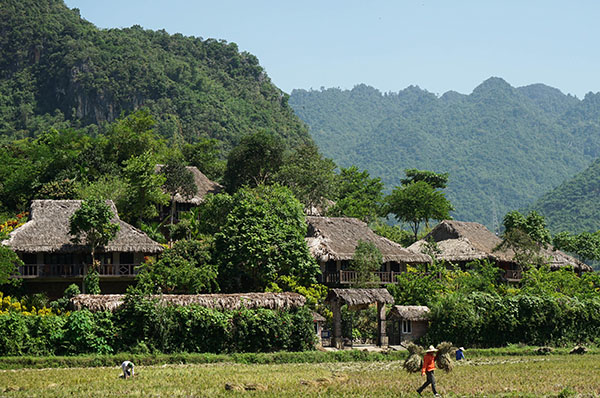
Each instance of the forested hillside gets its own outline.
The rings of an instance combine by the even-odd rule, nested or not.
[[[577,233],[586,231],[593,232],[600,230],[600,158],[588,168],[541,197],[532,207],[545,216],[549,229],[554,233],[565,231]]]
[[[124,112],[128,113],[142,106],[147,107],[157,121],[157,132],[163,137],[191,141],[201,138],[215,138],[225,142],[226,149],[237,143],[242,135],[257,130],[272,131],[292,143],[309,141],[306,129],[287,104],[287,95],[274,86],[254,55],[239,51],[236,44],[219,40],[171,35],[163,31],[150,31],[137,26],[125,29],[100,30],[80,17],[78,10],[69,10],[61,0],[3,0],[0,4],[0,139],[8,139],[35,136],[49,127],[87,127],[93,133],[105,122],[112,122]]]
[[[289,103],[301,118],[310,126],[311,134],[326,156],[332,157],[341,167],[355,164],[383,180],[389,189],[400,184],[404,169],[415,168],[450,173],[448,196],[456,208],[454,217],[461,220],[482,222],[491,227],[508,211],[529,206],[540,196],[587,167],[600,155],[600,94],[589,94],[582,100],[541,84],[515,88],[500,78],[490,78],[477,87],[469,96],[450,91],[440,97],[414,86],[395,93],[382,93],[371,87],[360,84],[351,90],[323,89],[318,91],[293,90]]]

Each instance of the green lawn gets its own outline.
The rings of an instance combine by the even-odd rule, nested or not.
[[[344,363],[252,365],[228,363],[210,364],[136,366],[136,378],[128,380],[120,379],[120,367],[0,370],[0,397],[235,397],[240,396],[287,397],[416,397],[415,389],[424,381],[420,374],[406,374],[400,361],[382,362],[350,362]],[[499,356],[481,357],[458,364],[449,375],[437,370],[438,389],[444,396],[511,397],[536,396],[571,397],[600,397],[600,354],[587,354],[582,356],[565,355],[533,356]],[[235,390],[225,390],[226,383],[231,384]],[[431,396],[431,390],[426,390],[423,396]],[[243,387],[256,388],[249,391]]]

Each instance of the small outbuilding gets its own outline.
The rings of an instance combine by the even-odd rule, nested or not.
[[[429,324],[429,319],[430,309],[426,306],[401,306],[397,305],[392,307],[390,314],[390,317],[393,322],[392,332],[390,334],[390,340],[392,344],[400,344],[404,342],[413,341],[421,337],[426,334]]]
[[[315,330],[315,332],[317,336],[317,341],[319,346],[323,346],[322,341],[323,326],[326,322],[326,318],[316,312],[312,313]]]
[[[375,303],[377,304],[377,315],[378,319],[377,334],[377,346],[388,346],[388,339],[386,331],[386,304],[393,304],[394,300],[390,293],[385,288],[371,289],[355,289],[330,289],[325,301],[330,304],[333,315],[333,334],[331,342],[332,346],[341,349],[343,345],[342,334],[341,306],[346,305],[352,310],[364,309]]]

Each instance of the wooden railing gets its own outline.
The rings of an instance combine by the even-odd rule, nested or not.
[[[44,264],[40,265],[32,264],[27,264],[19,267],[19,274],[16,278],[27,278],[70,277],[79,277],[83,276],[84,270],[84,266],[81,264]],[[98,269],[100,276],[112,276],[116,277],[125,276],[133,276],[137,274],[136,270],[137,264],[121,264],[117,265],[113,264],[102,264]]]
[[[358,282],[359,278],[356,271],[341,270],[336,272],[325,272],[322,276],[322,283],[327,284],[350,284]],[[400,272],[372,272],[373,277],[371,281],[366,283],[376,285],[394,283],[396,282],[396,275],[400,275]]]
[[[507,280],[512,281],[520,281],[522,278],[522,271],[520,270],[506,270],[504,274],[504,276]]]

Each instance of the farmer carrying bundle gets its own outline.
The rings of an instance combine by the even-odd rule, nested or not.
[[[421,387],[417,389],[417,393],[421,396],[422,391],[429,385],[431,384],[432,390],[435,396],[440,396],[437,392],[434,374],[436,358],[436,353],[438,350],[431,345],[427,350],[423,359],[423,364],[421,372],[422,375],[426,375],[426,381]]]

